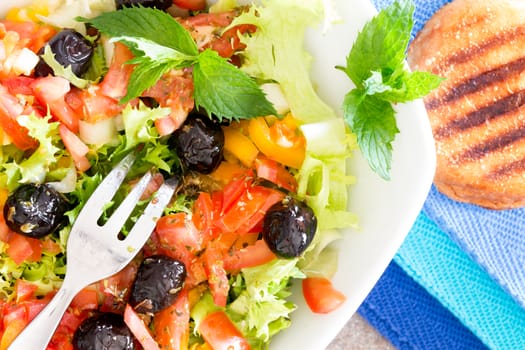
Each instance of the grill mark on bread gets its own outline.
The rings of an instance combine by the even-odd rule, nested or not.
[[[472,45],[461,51],[455,52],[447,57],[437,65],[437,67],[432,71],[440,72],[444,70],[449,66],[452,65],[465,63],[481,55],[485,52],[491,50],[495,50],[498,46],[502,46],[517,38],[525,35],[525,26],[519,26],[508,30],[497,33],[478,45]]]
[[[470,161],[478,160],[492,153],[502,149],[520,140],[525,138],[525,128],[517,128],[501,134],[495,135],[491,138],[487,140],[483,143],[478,144],[468,149],[454,158],[454,163],[464,163]]]
[[[525,57],[522,57],[514,61],[483,73],[477,76],[472,77],[462,82],[455,86],[451,87],[445,95],[431,99],[425,102],[425,105],[428,110],[436,109],[444,105],[458,100],[465,95],[477,92],[492,84],[502,82],[512,77],[512,76],[525,70]]]
[[[517,173],[523,173],[525,170],[525,159],[521,159],[516,161],[505,164],[499,168],[489,173],[486,177],[490,180],[496,181],[501,179],[510,175],[514,175]]]
[[[438,128],[434,131],[434,136],[438,139],[442,139],[481,125],[487,121],[502,117],[520,108],[525,105],[525,90],[521,90],[504,98],[498,100],[491,104],[469,113],[458,119],[453,120],[445,125]]]

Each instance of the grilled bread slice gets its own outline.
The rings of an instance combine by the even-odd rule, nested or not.
[[[454,0],[435,13],[409,47],[408,62],[412,69],[429,71],[446,79],[441,86],[426,97],[425,102],[436,144],[437,154],[437,167],[434,182],[439,191],[456,200],[494,209],[504,209],[525,206],[525,0]]]

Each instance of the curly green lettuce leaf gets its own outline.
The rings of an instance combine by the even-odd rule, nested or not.
[[[283,329],[288,327],[290,323],[290,314],[297,306],[285,299],[291,295],[289,288],[291,279],[296,278],[305,278],[304,274],[296,267],[298,259],[276,259],[270,262],[260,266],[242,269],[239,279],[234,282],[232,289],[240,290],[232,303],[227,306],[227,312],[250,342],[257,348],[269,341],[271,337]]]
[[[251,24],[257,26],[257,32],[241,37],[241,41],[247,45],[246,49],[241,52],[243,63],[241,69],[250,75],[259,79],[269,81],[275,81],[279,83],[288,102],[293,115],[304,122],[310,122],[335,118],[335,112],[317,95],[310,79],[310,66],[311,58],[304,48],[305,30],[322,22],[324,15],[322,0],[268,0],[262,2],[261,6],[253,5],[250,10],[240,15],[234,19],[230,27],[242,24]]]
[[[29,135],[37,140],[39,144],[38,146],[29,157],[18,160],[20,161],[13,160],[1,165],[6,170],[7,178],[7,186],[9,190],[16,188],[19,183],[41,183],[45,181],[47,173],[56,162],[59,154],[63,150],[59,147],[60,143],[60,136],[58,130],[59,122],[50,122],[50,116],[40,118],[33,115],[22,115],[17,118],[18,123],[23,127],[27,128]]]

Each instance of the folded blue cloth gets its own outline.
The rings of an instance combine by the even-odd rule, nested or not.
[[[486,349],[483,343],[438,301],[408,275],[395,262],[391,262],[387,269],[371,292],[359,308],[357,312],[397,348],[401,350],[406,349],[442,350],[446,349],[455,350],[471,350]]]
[[[498,284],[433,222],[425,214],[421,213],[403,244],[394,259],[401,268],[453,314],[483,342],[492,349],[525,349],[525,310]]]
[[[484,209],[473,205],[462,204],[448,198],[441,194],[433,187],[424,205],[424,212],[466,252],[525,309],[525,208],[511,210],[497,211]]]

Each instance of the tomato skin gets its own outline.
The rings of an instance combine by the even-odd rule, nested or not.
[[[255,244],[247,246],[224,255],[224,269],[229,272],[236,272],[243,268],[254,267],[264,264],[276,259],[275,255],[269,248],[264,240],[257,240]]]
[[[215,304],[224,307],[226,306],[229,289],[229,282],[227,273],[224,267],[223,254],[220,249],[213,245],[209,245],[203,254],[204,263],[204,267],[208,278],[208,282],[213,298]]]
[[[13,233],[10,238],[8,244],[9,245],[6,251],[7,255],[17,264],[20,264],[25,261],[30,261],[32,262],[40,260],[42,249],[40,240],[38,239],[28,237],[15,233]]]
[[[18,124],[17,117],[23,113],[24,107],[19,102],[17,98],[8,93],[6,89],[0,84],[0,125],[3,131],[9,136],[16,147],[22,150],[27,150],[36,148],[38,146],[38,142],[30,136],[27,129]]]
[[[208,314],[200,324],[198,330],[204,339],[210,346],[213,350],[247,350],[251,348],[248,342],[234,324],[228,317],[224,311],[219,310]]]
[[[157,221],[156,227],[156,231],[163,245],[171,247],[183,246],[189,248],[190,251],[195,252],[201,250],[203,246],[203,242],[200,233],[192,221],[188,220],[185,213],[180,212],[163,216]]]
[[[70,91],[70,83],[65,78],[52,76],[49,76],[35,79],[31,86],[33,90],[33,94],[42,105],[48,106],[50,111],[53,116],[67,126],[72,132],[77,133],[79,126],[78,124],[79,116],[75,114],[74,110],[66,103],[65,98],[66,94]]]
[[[177,350],[188,349],[188,347],[190,332],[189,324],[190,318],[190,306],[187,288],[180,291],[175,303],[167,308],[162,310],[155,314],[153,321],[155,338],[158,343],[160,348],[164,350]]]
[[[321,313],[323,314],[331,312],[343,304],[346,299],[346,295],[335,289],[331,281],[324,277],[307,277],[302,282],[303,295],[308,306],[315,313]]]
[[[173,4],[181,8],[191,10],[195,10],[195,11],[199,10],[203,10],[205,9],[207,4],[205,0],[173,0]]]
[[[269,159],[265,157],[258,157],[254,162],[256,170],[257,176],[265,179],[272,182],[280,187],[292,192],[297,192],[297,188],[298,186],[297,181],[293,175],[280,164],[273,160]]]
[[[64,145],[70,154],[73,159],[75,166],[79,171],[84,172],[92,166],[86,156],[89,151],[88,146],[74,133],[64,124],[59,124],[59,132]]]
[[[126,95],[129,79],[135,66],[125,63],[133,58],[132,52],[123,44],[118,42],[114,44],[114,52],[111,64],[107,72],[99,86],[103,95],[110,97],[116,100],[118,100]]]
[[[153,338],[149,330],[138,314],[137,314],[128,303],[125,308],[124,315],[124,320],[126,324],[132,333],[142,346],[144,350],[160,350],[159,346]]]

